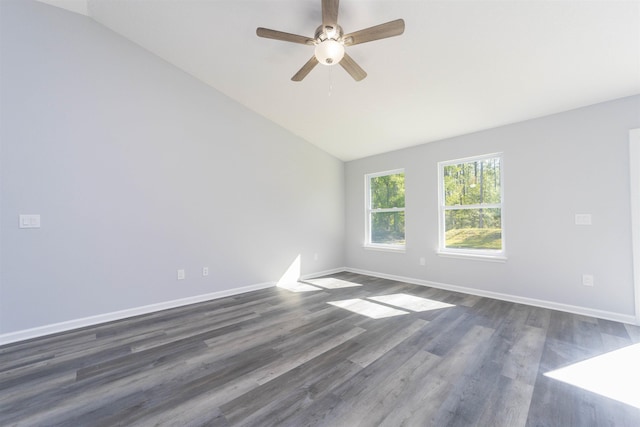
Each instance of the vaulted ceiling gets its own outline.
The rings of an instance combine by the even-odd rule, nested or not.
[[[640,93],[640,1],[519,0],[503,1],[462,1],[344,0],[340,1],[339,23],[347,33],[399,18],[404,18],[407,27],[403,35],[347,48],[348,53],[369,75],[357,83],[340,67],[318,66],[300,83],[289,80],[313,54],[313,47],[256,37],[256,30],[259,26],[312,37],[321,20],[320,0],[43,0],[86,15],[159,56],[240,103],[339,158],[346,161],[559,112],[612,99]]]

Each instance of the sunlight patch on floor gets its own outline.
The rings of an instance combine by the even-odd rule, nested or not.
[[[326,289],[337,289],[355,287],[360,287],[363,285],[355,283],[335,278],[329,278],[322,278],[306,280],[305,282],[314,285],[319,286]]]
[[[635,407],[640,409],[640,343],[633,345],[576,363],[544,374],[546,376],[584,389]]]
[[[351,311],[352,312],[375,319],[378,319],[407,314],[409,313],[405,311],[396,309],[360,299],[350,299],[348,300],[336,301],[328,302],[328,304]]]
[[[277,287],[290,291],[298,293],[305,292],[322,291],[323,289],[306,283],[298,282],[290,282],[286,283],[278,283]]]
[[[420,312],[445,308],[454,307],[455,305],[402,293],[395,294],[372,297],[368,298],[368,299],[416,312]]]

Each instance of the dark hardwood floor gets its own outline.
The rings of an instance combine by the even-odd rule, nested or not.
[[[301,292],[272,288],[0,347],[0,425],[93,426],[135,425],[292,426],[640,426],[640,409],[543,375],[550,371],[640,342],[640,328],[619,323],[349,273],[342,273],[301,284]],[[631,369],[640,369],[639,361]],[[640,393],[638,384],[631,385]]]

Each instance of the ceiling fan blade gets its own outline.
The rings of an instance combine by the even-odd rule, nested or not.
[[[343,58],[339,63],[356,81],[360,81],[365,78],[367,74],[349,55],[345,53]]]
[[[312,38],[269,29],[260,27],[256,29],[256,34],[260,37],[302,44],[313,45],[314,41]]]
[[[311,56],[313,57],[306,63],[303,66],[290,80],[298,82],[303,80],[318,63],[318,61],[315,56]]]
[[[339,0],[322,0],[322,19],[323,27],[328,27],[326,26],[335,27],[337,24],[339,4]]]
[[[398,19],[389,22],[371,27],[348,34],[343,36],[344,44],[347,46],[359,44],[372,41],[386,38],[400,35],[404,32],[405,24],[403,19]]]

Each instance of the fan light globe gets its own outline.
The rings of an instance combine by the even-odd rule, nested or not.
[[[327,39],[316,45],[315,50],[315,56],[319,63],[329,66],[337,64],[341,61],[345,53],[345,49],[343,45],[337,41],[332,39]]]

